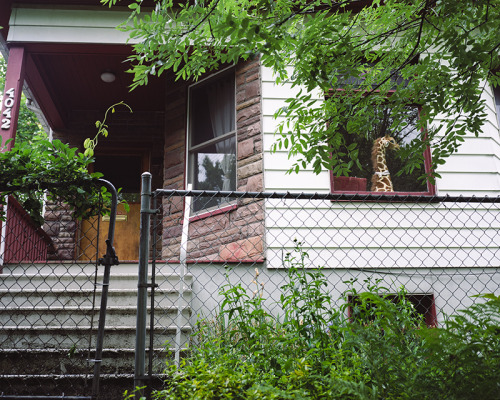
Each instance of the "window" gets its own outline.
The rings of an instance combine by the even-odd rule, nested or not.
[[[337,177],[332,175],[332,191],[337,192],[353,191],[358,192],[391,192],[421,194],[432,194],[433,188],[426,182],[418,179],[426,170],[416,169],[410,174],[397,175],[397,171],[401,171],[406,161],[398,156],[398,150],[407,145],[422,133],[417,127],[417,122],[419,115],[419,109],[415,106],[407,106],[405,115],[399,129],[391,129],[393,119],[390,108],[378,107],[368,121],[364,137],[352,135],[345,132],[346,146],[356,142],[359,150],[358,158],[361,166],[353,165],[349,177]],[[427,161],[430,160],[430,154],[426,154]]]
[[[434,194],[435,188],[427,182],[419,178],[429,171],[430,165],[430,149],[424,153],[425,163],[420,169],[415,168],[410,174],[398,174],[403,168],[407,161],[401,155],[401,149],[409,145],[412,140],[417,138],[424,134],[417,126],[420,109],[415,105],[409,105],[396,112],[390,108],[389,101],[385,106],[383,102],[366,111],[363,120],[356,128],[356,132],[362,131],[365,135],[355,135],[349,134],[347,127],[341,128],[346,146],[356,143],[359,152],[358,157],[360,165],[353,165],[348,177],[342,176],[338,177],[331,174],[331,184],[332,192],[387,192],[403,194],[428,195]],[[373,85],[366,82],[365,77],[372,65],[366,62],[365,71],[349,71],[339,75],[338,84],[338,90],[331,90],[329,96],[342,96],[343,90],[348,88],[357,92],[376,89]],[[399,74],[394,74],[389,81],[391,89],[388,93],[389,98],[395,92],[398,87],[408,87],[410,81],[403,79]],[[351,122],[347,120],[346,125]]]
[[[189,90],[188,161],[188,181],[194,190],[232,191],[236,189],[236,136],[235,83],[234,70],[229,70],[192,86]],[[193,202],[192,209],[196,213],[226,204],[229,199],[208,197],[198,198]]]
[[[494,97],[495,101],[496,111],[498,123],[500,129],[500,87],[498,86],[493,88]]]
[[[413,315],[416,317],[421,317],[425,323],[427,327],[433,327],[437,326],[437,318],[434,297],[432,294],[406,294],[404,298],[413,306]],[[368,319],[373,318],[373,313],[369,312],[368,315],[364,315],[362,310],[359,309],[360,301],[359,296],[348,296],[348,306],[347,310],[349,319],[352,320],[359,318],[363,320],[366,318]],[[389,294],[384,296],[384,297],[397,305],[400,301],[400,297],[396,294]]]

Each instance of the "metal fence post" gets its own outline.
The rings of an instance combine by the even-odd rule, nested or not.
[[[134,383],[136,390],[136,400],[144,396],[144,390],[139,388],[143,388],[147,380],[145,368],[146,368],[146,326],[147,314],[148,276],[149,241],[150,231],[150,216],[151,212],[150,208],[151,198],[151,174],[146,172],[142,174],[141,205],[140,236],[138,275],[137,319],[136,330],[135,363],[135,372]]]
[[[108,295],[110,279],[111,266],[119,264],[118,258],[113,247],[117,207],[117,192],[114,186],[108,181],[100,178],[100,182],[110,191],[112,197],[110,215],[110,222],[108,232],[108,237],[106,240],[106,254],[98,260],[100,265],[104,265],[104,270],[102,287],[100,313],[99,314],[99,323],[96,344],[96,350],[94,362],[94,374],[92,386],[92,398],[96,399],[99,395],[100,371],[102,363],[102,357],[104,342],[104,335]]]

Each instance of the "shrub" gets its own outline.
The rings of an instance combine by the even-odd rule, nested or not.
[[[154,392],[154,399],[340,399],[350,400],[387,399],[500,399],[500,297],[484,296],[484,302],[473,306],[452,318],[441,328],[428,328],[407,299],[404,288],[395,296],[377,282],[365,281],[369,292],[359,293],[352,288],[343,295],[343,305],[338,306],[327,291],[327,281],[320,268],[307,268],[307,255],[297,242],[295,251],[286,257],[287,279],[283,286],[279,302],[282,313],[281,318],[267,312],[257,272],[254,280],[257,290],[251,295],[239,284],[228,283],[220,290],[223,298],[217,320],[199,322],[192,353],[177,367],[167,366],[164,390]],[[347,298],[350,302],[351,312],[346,316]]]

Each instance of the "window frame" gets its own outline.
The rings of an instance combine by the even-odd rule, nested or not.
[[[423,316],[426,326],[430,328],[438,326],[435,297],[433,293],[416,293],[410,292],[405,295],[406,300],[410,301],[415,308],[415,310],[419,315]],[[352,306],[356,303],[358,295],[349,295],[347,298],[347,314],[348,320],[352,322],[352,317],[353,313]],[[388,294],[381,294],[380,297],[384,297],[389,300],[393,301],[397,300],[399,295],[396,293],[390,293]]]
[[[495,86],[497,87],[492,87],[493,97],[496,115],[497,117],[498,128],[500,131],[500,86]]]
[[[335,180],[340,177],[335,176],[332,170],[329,171],[330,177],[330,192],[333,194],[375,194],[378,196],[391,196],[395,195],[406,196],[415,196],[417,197],[426,196],[430,197],[436,195],[436,185],[427,179],[427,191],[413,191],[409,192],[405,191],[381,192],[377,192],[365,190],[351,190],[335,189]],[[426,174],[432,173],[431,153],[430,146],[427,146],[424,152],[424,170]],[[325,96],[328,98],[337,95],[341,95],[346,89],[338,88],[336,89],[330,89]],[[389,90],[386,97],[389,97],[394,94],[397,90]],[[421,108],[418,106],[418,114],[420,117]],[[424,136],[426,135],[426,130],[422,129]],[[353,177],[345,177],[341,176],[340,178],[355,178]],[[375,90],[374,93],[379,93],[379,90]],[[409,107],[415,104],[408,104]]]
[[[236,75],[235,66],[230,66],[214,73],[188,86],[187,93],[186,152],[186,162],[185,187],[189,187],[195,190],[200,190],[194,187],[195,178],[194,174],[197,172],[195,155],[199,149],[225,141],[234,138],[234,144],[235,166],[236,172],[233,184],[235,189],[237,186],[237,169],[238,165],[237,154],[237,149],[238,145],[237,140],[237,101],[236,97],[237,93]],[[212,138],[196,145],[191,145],[194,136],[191,122],[193,102],[194,97],[192,93],[193,90],[227,78],[233,80],[233,115],[234,125],[232,130],[221,135],[221,136]],[[192,205],[190,212],[192,218],[199,219],[209,217],[216,214],[213,212],[221,209],[225,210],[229,207],[233,210],[236,200],[232,200],[213,206],[194,211]]]

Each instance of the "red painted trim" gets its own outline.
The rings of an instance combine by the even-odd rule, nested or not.
[[[52,129],[57,130],[61,130],[65,129],[65,124],[58,108],[55,104],[52,97],[39,72],[31,55],[28,55],[26,62],[26,79],[31,90],[39,106]]]
[[[28,261],[46,261],[48,251],[54,252],[55,250],[52,240],[42,228],[33,222],[31,218],[18,202],[11,196],[9,196],[7,222],[6,220],[7,229],[5,241],[4,263],[10,263]]]
[[[194,216],[189,218],[189,222],[193,222],[196,221],[210,217],[217,215],[224,214],[232,211],[238,208],[238,204],[232,204],[212,211],[208,211]]]
[[[427,326],[430,327],[436,327],[438,326],[436,309],[434,294],[430,295],[429,296],[431,300],[431,304],[430,308],[428,312],[425,316],[425,321]]]
[[[10,48],[5,81],[5,87],[3,93],[0,118],[0,135],[2,138],[0,152],[10,151],[14,144],[14,140],[12,140],[8,143],[6,148],[4,148],[5,142],[10,139],[14,139],[17,131],[19,111],[23,85],[24,81],[25,65],[25,52],[24,47],[16,46]]]

